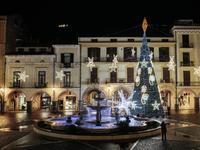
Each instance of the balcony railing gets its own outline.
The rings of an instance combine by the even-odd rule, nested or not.
[[[99,78],[94,79],[88,78],[87,80],[87,84],[99,84]]]
[[[182,62],[181,61],[180,66],[194,66],[194,62],[192,61],[188,62]]]
[[[160,82],[161,83],[173,83],[173,79],[172,78],[168,79],[162,79],[161,77]]]
[[[200,82],[177,82],[177,86],[200,86]]]
[[[65,82],[67,83],[61,82],[60,84],[60,88],[70,88],[74,87],[74,82]]]
[[[23,82],[15,83],[17,82],[9,82],[9,88],[16,88],[25,87],[25,83]]]
[[[125,58],[119,57],[117,58],[118,62],[138,62],[139,61],[139,57],[129,57]],[[105,57],[97,57],[99,58],[94,58],[93,61],[96,62],[112,62],[113,59],[112,59]],[[154,62],[169,62],[169,56],[167,57],[166,55],[166,58],[156,57],[155,57],[151,60]],[[86,57],[84,61],[84,62],[88,62],[88,57]]]
[[[44,83],[35,82],[34,85],[35,88],[43,88],[47,87],[48,82]]]
[[[60,68],[74,68],[74,63],[60,63]]]
[[[180,48],[193,48],[193,43],[180,43]]]
[[[134,83],[134,79],[132,78],[107,78],[106,80],[106,84],[111,83]]]

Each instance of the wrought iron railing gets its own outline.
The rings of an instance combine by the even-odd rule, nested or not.
[[[172,78],[166,79],[161,78],[160,81],[160,83],[173,83],[173,79]]]
[[[99,78],[93,79],[95,78],[88,78],[87,80],[87,84],[99,84]]]
[[[180,43],[180,48],[193,48],[193,43]]]
[[[192,61],[188,62],[180,62],[180,66],[194,66],[194,62]]]
[[[106,80],[106,84],[111,83],[134,83],[134,78],[107,78]]]
[[[35,82],[34,85],[35,88],[43,88],[47,87],[48,82],[45,83]]]
[[[200,86],[200,82],[177,82],[177,86]]]
[[[9,88],[16,88],[21,87],[25,87],[25,83],[23,82],[18,81],[20,82],[15,83],[17,82],[9,82]]]
[[[74,68],[74,63],[60,63],[60,68]]]
[[[117,58],[118,62],[137,62],[139,61],[139,57],[129,57],[125,58],[119,57]],[[97,57],[99,58],[93,58],[93,62],[112,62],[113,58],[101,57]],[[165,56],[164,58],[162,57],[153,57],[152,60],[154,62],[168,62],[169,60],[169,56]],[[88,62],[88,57],[86,57],[84,61],[84,62]]]
[[[74,82],[61,82],[60,84],[60,88],[70,88],[74,87]]]

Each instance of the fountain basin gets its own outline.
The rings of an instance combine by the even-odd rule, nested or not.
[[[86,107],[93,109],[91,110],[95,110],[99,111],[104,110],[111,107],[112,106],[88,106]]]

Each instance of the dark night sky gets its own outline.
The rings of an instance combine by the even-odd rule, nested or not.
[[[86,29],[103,30],[111,31],[110,29],[122,30],[134,26],[141,25],[144,17],[146,17],[149,24],[160,24],[173,25],[175,19],[193,19],[195,23],[200,23],[200,11],[198,3],[199,0],[172,0],[174,1],[166,0],[122,0],[92,0],[40,0],[26,1],[14,0],[8,0],[4,1],[4,5],[3,9],[0,9],[0,15],[4,15],[12,13],[19,13],[28,26],[31,34],[34,37],[39,38],[42,40],[47,40],[56,39],[56,36],[58,36],[57,28],[58,24],[69,24],[70,26],[63,35],[63,37],[71,37],[77,39],[78,35],[83,31],[86,31]]]

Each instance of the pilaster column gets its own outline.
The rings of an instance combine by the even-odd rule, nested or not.
[[[199,97],[194,97],[195,103],[195,109],[199,109]]]
[[[27,113],[32,113],[32,101],[27,101]]]

